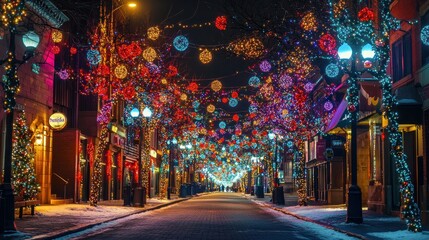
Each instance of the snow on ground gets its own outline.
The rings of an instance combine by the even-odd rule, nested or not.
[[[295,226],[302,229],[302,230],[307,232],[312,232],[317,239],[327,239],[346,240],[357,239],[355,238],[347,235],[319,225],[311,222],[304,221],[277,211],[269,208],[261,208],[265,211],[271,214],[277,218],[278,220]]]
[[[66,215],[77,216],[83,216],[96,215],[100,217],[104,216],[108,216],[125,214],[135,212],[137,208],[114,206],[101,206],[93,207],[86,204],[65,204],[63,205],[57,205],[53,206],[51,205],[47,205],[37,206],[36,209],[38,215],[47,216],[62,216]]]
[[[388,232],[384,232],[368,233],[368,235],[376,237],[387,240],[405,239],[420,240],[425,240],[429,239],[429,231],[425,231],[418,233],[411,232],[406,230],[399,230],[401,231]]]

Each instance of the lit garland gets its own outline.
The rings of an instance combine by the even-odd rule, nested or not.
[[[237,55],[242,56],[246,59],[254,59],[259,57],[262,56],[265,50],[265,47],[261,40],[257,38],[253,37],[250,38],[240,39],[239,39],[230,43],[227,47],[227,50],[232,52]]]
[[[26,15],[25,9],[25,1],[21,0],[17,0],[15,1],[11,0],[4,3],[2,3],[1,14],[1,21],[3,22],[3,26],[8,27],[11,36],[9,41],[11,42],[8,50],[4,68],[5,72],[2,78],[2,86],[4,90],[5,94],[4,98],[3,107],[6,112],[10,112],[16,103],[15,98],[15,94],[19,92],[20,88],[19,86],[20,84],[19,79],[17,73],[15,49],[15,34],[17,25],[22,21],[22,17]]]

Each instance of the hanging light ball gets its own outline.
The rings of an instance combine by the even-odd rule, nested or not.
[[[239,121],[239,117],[238,114],[234,114],[232,118],[234,120],[232,121],[238,122]]]
[[[364,63],[364,68],[368,68],[367,69],[372,67],[373,65],[371,61],[369,60],[365,60]]]
[[[143,52],[143,54],[142,54],[144,59],[149,62],[153,62],[157,57],[157,53],[155,49],[151,47],[147,47]]]
[[[202,51],[201,52],[199,56],[199,60],[200,58],[201,63],[206,64],[210,63],[212,60],[212,54],[209,50],[205,49]]]
[[[283,73],[278,79],[278,83],[281,88],[286,89],[292,86],[293,82],[293,80],[290,76],[285,73]]]
[[[222,120],[219,124],[219,128],[224,129],[226,128],[226,123],[223,121]]]
[[[260,83],[260,78],[256,76],[253,76],[249,78],[248,84],[252,87],[259,87]]]
[[[88,61],[91,65],[97,65],[101,62],[102,58],[102,57],[99,51],[94,49],[92,49],[88,51],[86,56]]]
[[[271,69],[271,63],[270,65],[269,61],[265,60],[263,61],[259,64],[260,71],[261,70],[263,72],[269,72]]]
[[[186,50],[187,49],[189,45],[189,41],[188,40],[185,36],[181,35],[180,35],[176,37],[175,37],[173,41],[173,46],[174,46],[176,50],[181,51],[181,52]]]
[[[157,40],[159,37],[161,32],[159,28],[156,26],[154,27],[152,27],[148,28],[147,33],[148,38],[151,40]]]
[[[114,73],[116,77],[120,79],[125,79],[123,78],[127,77],[128,71],[125,65],[121,64],[115,67],[117,68],[114,69]]]
[[[200,105],[199,101],[194,101],[192,104],[193,108],[196,109],[200,106]]]
[[[229,99],[229,106],[232,107],[236,107],[238,104],[238,100],[236,98],[233,98]]]
[[[304,90],[307,92],[311,92],[313,90],[314,86],[311,82],[309,82],[304,85]]]
[[[210,103],[207,107],[207,112],[212,113],[215,111],[215,106],[211,104]]]
[[[168,99],[166,95],[164,94],[162,94],[159,99],[161,99],[159,100],[163,103],[167,102]]]
[[[424,45],[429,46],[429,25],[426,26],[421,29],[421,31],[420,36],[421,40]]]
[[[186,101],[188,98],[188,96],[184,93],[182,93],[180,97],[180,98],[182,101]]]
[[[57,74],[58,75],[60,79],[65,80],[67,80],[69,77],[69,71],[68,73],[67,69],[62,69],[64,70],[60,70]]]
[[[52,41],[55,43],[57,43],[61,42],[63,38],[63,34],[59,31],[57,30],[53,30],[51,34]]]
[[[53,48],[51,50],[54,55],[55,53],[55,55],[60,53],[60,47],[59,47],[55,45],[51,47]]]
[[[288,140],[286,145],[287,145],[288,148],[292,148],[294,144],[293,141],[289,140]]]
[[[340,71],[339,67],[335,64],[333,63],[331,63],[326,66],[325,71],[326,75],[330,78],[334,78],[337,77]]]
[[[250,112],[248,113],[253,113],[257,112],[258,109],[257,106],[253,105],[250,105],[248,111]]]
[[[282,117],[285,118],[287,117],[289,113],[288,109],[283,109],[282,112]]]
[[[217,29],[222,30],[226,30],[227,24],[227,20],[226,16],[218,16],[215,21],[215,25]]]
[[[218,80],[214,80],[211,84],[211,89],[216,92],[220,91],[222,88],[222,83]]]
[[[330,102],[329,100],[325,102],[324,105],[324,109],[327,111],[331,111],[333,109],[333,105],[331,101]]]
[[[163,85],[167,85],[168,83],[167,79],[166,78],[162,78],[161,81],[161,82]]]
[[[71,55],[75,55],[77,52],[77,48],[73,47],[70,48],[70,53]]]

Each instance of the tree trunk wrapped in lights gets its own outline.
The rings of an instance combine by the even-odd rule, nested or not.
[[[307,188],[306,184],[305,165],[305,158],[303,157],[304,151],[304,145],[305,144],[301,143],[296,150],[294,158],[295,164],[294,173],[295,183],[297,187],[298,203],[301,206],[307,206]]]
[[[389,7],[392,1],[390,0],[384,0],[380,2],[381,21],[380,23],[381,27],[377,47],[377,52],[379,56],[379,60],[381,65],[380,70],[376,72],[376,76],[381,83],[382,93],[382,101],[387,119],[388,119],[388,137],[390,144],[390,152],[395,164],[398,175],[398,180],[400,184],[400,191],[403,205],[401,208],[401,212],[407,223],[409,231],[420,232],[422,231],[422,227],[420,210],[414,198],[414,188],[411,177],[409,168],[407,162],[407,157],[404,152],[402,135],[399,130],[398,115],[397,111],[394,110],[398,103],[396,98],[392,92],[392,84],[391,77],[387,74],[387,69],[390,59],[390,50],[389,39],[391,30],[400,29],[400,22],[392,16],[389,10]]]
[[[96,152],[91,180],[90,195],[89,201],[91,206],[97,206],[98,201],[102,182],[102,164],[103,160],[104,152],[108,145],[109,129],[108,131],[107,125],[100,125],[101,129],[100,136]]]

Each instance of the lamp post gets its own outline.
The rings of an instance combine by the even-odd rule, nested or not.
[[[0,60],[0,65],[5,64],[5,75],[3,75],[3,80],[2,85],[5,90],[5,100],[4,107],[7,112],[6,121],[5,153],[4,158],[4,178],[3,182],[0,186],[1,195],[0,208],[0,233],[4,233],[10,231],[16,231],[14,220],[14,200],[12,182],[12,144],[14,108],[16,103],[14,97],[19,88],[19,82],[17,74],[18,66],[25,63],[33,56],[33,52],[40,42],[40,38],[34,31],[30,31],[24,35],[23,34],[22,40],[26,50],[22,60],[18,60],[16,57],[16,31],[15,26],[9,26],[10,39],[7,54],[7,58],[3,60]]]
[[[174,139],[170,141],[168,141],[169,149],[169,161],[168,180],[167,195],[167,199],[171,200],[171,196],[172,180],[173,180],[171,175],[173,174],[172,167],[173,169],[173,161],[172,161],[174,156],[173,153],[173,145],[174,147],[177,143],[177,141],[174,137]]]
[[[359,55],[359,46],[356,42],[351,45],[345,43],[339,47],[338,52],[339,57],[345,66],[344,69],[348,76],[348,111],[350,112],[351,130],[351,138],[350,142],[351,150],[351,157],[350,162],[351,166],[351,184],[348,190],[347,215],[346,220],[347,223],[363,223],[362,210],[362,194],[357,182],[357,127],[359,108],[359,76],[368,69],[372,67],[372,63],[368,60],[363,63],[359,60],[372,59],[376,53],[372,49],[372,45],[366,44],[361,51],[361,58]],[[361,68],[361,64],[364,66],[363,70],[357,68]],[[350,69],[346,66],[349,65]]]
[[[150,134],[149,129],[149,123],[150,119],[152,116],[152,110],[148,107],[146,106],[143,111],[142,114],[144,118],[143,125],[145,133],[148,133],[144,135],[145,146],[149,148],[148,149],[144,149],[142,150],[146,151],[145,157],[149,159],[144,159],[145,161],[149,160],[149,164],[148,166],[144,166],[150,169],[150,158],[150,157],[148,153],[150,149],[150,143],[148,144],[150,136],[148,135]],[[149,169],[148,172],[147,194],[150,196],[150,184],[151,186],[150,179],[150,171]]]
[[[138,165],[139,169],[138,170],[138,184],[137,188],[141,191],[142,185],[142,178],[141,174],[142,170],[142,143],[143,137],[142,126],[140,123],[139,128],[139,138],[138,157]],[[137,118],[140,116],[140,112],[138,108],[133,108],[130,113],[131,117],[136,118]],[[139,200],[141,201],[139,202],[140,206],[143,206],[143,194],[144,193],[140,192],[141,196]]]

